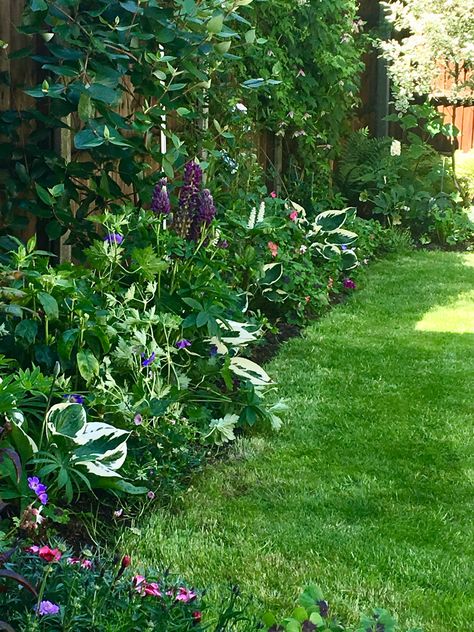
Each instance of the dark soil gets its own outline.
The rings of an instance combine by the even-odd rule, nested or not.
[[[252,354],[251,359],[258,364],[264,364],[270,361],[278,352],[281,344],[292,338],[299,336],[302,328],[296,325],[285,323],[278,323],[276,326],[277,330],[276,332],[268,331],[265,335],[260,346],[257,347]]]

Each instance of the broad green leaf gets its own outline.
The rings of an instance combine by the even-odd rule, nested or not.
[[[34,344],[38,331],[38,324],[36,321],[27,319],[20,322],[15,329],[15,335],[17,338],[21,338],[30,345]]]
[[[55,298],[49,294],[45,292],[38,292],[37,297],[43,308],[46,316],[49,320],[59,319],[59,309],[58,304]]]
[[[98,375],[100,367],[97,359],[94,355],[90,350],[81,350],[77,355],[77,363],[79,371],[84,380],[88,383],[90,383],[94,377]]]

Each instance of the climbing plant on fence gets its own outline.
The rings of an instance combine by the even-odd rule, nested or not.
[[[165,2],[154,0],[27,0],[21,32],[42,38],[43,48],[34,58],[44,71],[44,82],[26,90],[37,102],[29,111],[4,113],[0,120],[0,134],[8,140],[1,146],[2,178],[7,186],[0,210],[4,217],[28,212],[46,219],[48,236],[56,239],[69,228],[85,225],[83,220],[94,211],[130,198],[136,205],[149,200],[153,184],[162,173],[172,178],[176,166],[183,165],[186,150],[178,135],[168,129],[164,121],[165,114],[191,122],[198,118],[203,91],[209,88],[212,75],[238,34],[232,28],[241,7],[250,4],[252,0],[176,0]],[[59,130],[71,132],[75,159],[69,162],[55,150],[50,137]],[[33,55],[33,47],[13,52],[15,58]],[[162,133],[169,139],[165,153]]]

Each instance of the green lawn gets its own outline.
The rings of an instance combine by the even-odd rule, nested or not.
[[[303,338],[289,341],[268,369],[279,381],[290,408],[285,427],[277,436],[255,438],[238,445],[230,461],[209,467],[189,492],[179,513],[163,512],[148,517],[133,545],[135,556],[149,562],[164,563],[201,586],[213,585],[212,596],[234,581],[262,607],[290,608],[300,588],[312,579],[321,585],[335,610],[343,615],[381,605],[395,613],[404,627],[420,626],[427,632],[474,631],[474,463],[473,402],[474,366],[474,255],[433,252],[420,252],[372,265],[353,297],[307,330]]]

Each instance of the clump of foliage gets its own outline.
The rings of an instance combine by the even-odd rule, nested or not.
[[[474,10],[474,0],[412,0],[408,2],[397,0],[384,1],[387,19],[398,34],[403,33],[403,37],[395,37],[380,44],[385,58],[389,61],[388,70],[393,83],[397,108],[401,110],[406,110],[414,97],[447,97],[450,103],[460,102],[467,97],[472,99],[474,84],[470,72],[474,67],[474,27],[472,17]],[[439,68],[439,76],[446,71],[452,83],[439,96],[436,81],[435,68]]]
[[[222,606],[217,616],[206,618],[206,605],[198,592],[167,572],[154,569],[133,568],[132,560],[127,555],[114,560],[109,557],[95,556],[87,549],[76,555],[60,543],[53,547],[48,545],[32,545],[23,550],[13,549],[0,555],[0,597],[1,615],[0,628],[7,631],[24,630],[40,632],[49,630],[83,632],[130,632],[156,629],[165,632],[194,632],[229,629],[238,622],[251,621],[241,610],[237,603],[237,596],[234,592]]]
[[[320,588],[315,585],[310,585],[303,592],[298,601],[298,605],[290,616],[281,620],[268,612],[264,617],[265,629],[269,632],[389,632],[395,632],[399,629],[395,620],[387,610],[377,608],[369,615],[363,615],[360,620],[360,624],[355,626],[347,626],[332,615],[331,609]],[[411,630],[411,632],[422,632],[419,630]]]
[[[438,113],[430,105],[420,106],[411,106],[409,112],[404,115],[394,115],[389,118],[400,126],[402,131],[402,142],[390,137],[379,139],[369,137],[367,130],[357,131],[348,138],[346,147],[340,158],[336,175],[336,181],[341,192],[350,203],[358,206],[360,215],[367,218],[373,216],[387,226],[397,226],[410,232],[415,240],[422,244],[433,243],[445,246],[455,246],[470,243],[474,237],[474,227],[466,212],[464,195],[458,189],[458,184],[453,172],[450,160],[436,151],[430,143],[437,135],[450,135],[450,126],[443,123]]]

